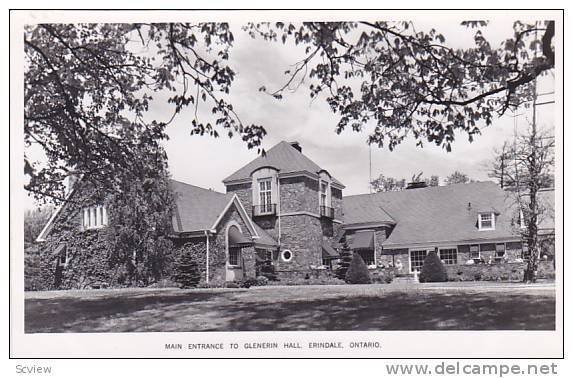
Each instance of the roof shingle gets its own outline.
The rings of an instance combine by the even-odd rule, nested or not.
[[[442,242],[517,237],[515,218],[518,213],[514,193],[504,191],[492,182],[475,182],[473,183],[413,189],[396,192],[384,192],[344,197],[343,201],[344,211],[344,222],[346,226],[359,223],[378,222],[390,219],[394,220],[396,225],[388,238],[383,244],[387,247],[419,243]],[[480,231],[477,226],[478,214],[486,210],[497,212],[495,230],[487,231]],[[553,210],[554,191],[545,191],[540,193],[545,203]],[[553,222],[547,219],[539,226],[551,228]]]
[[[266,152],[265,156],[259,156],[229,176],[222,181],[226,183],[250,178],[252,173],[256,170],[263,167],[272,167],[276,168],[282,173],[308,172],[312,174],[316,174],[323,169],[295,148],[289,143],[285,141],[281,141]],[[343,186],[338,180],[332,178],[336,184]]]

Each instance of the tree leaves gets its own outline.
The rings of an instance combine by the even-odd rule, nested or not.
[[[277,35],[288,36],[295,44],[305,46],[306,58],[297,64],[295,72],[287,72],[287,84],[270,94],[280,100],[284,91],[292,88],[291,83],[304,80],[306,76],[298,73],[309,71],[311,99],[321,92],[329,93],[326,100],[332,111],[340,116],[335,132],[339,133],[348,126],[359,132],[369,128],[368,142],[392,149],[410,134],[422,145],[424,140],[442,146],[449,152],[452,148],[455,131],[464,131],[470,141],[479,133],[479,123],[491,124],[494,117],[520,105],[530,97],[530,83],[537,76],[553,68],[554,52],[551,43],[554,33],[554,22],[514,23],[514,36],[507,39],[501,47],[493,48],[481,32],[487,21],[462,21],[463,26],[474,29],[474,45],[463,49],[454,49],[448,46],[444,36],[433,29],[426,31],[416,30],[411,22],[307,22],[300,25],[281,23],[251,23],[244,27],[252,37],[262,36],[265,40],[276,40]]]

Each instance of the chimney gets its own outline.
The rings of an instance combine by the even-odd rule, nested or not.
[[[71,174],[67,176],[66,195],[69,195],[73,189],[73,188],[79,180],[79,177],[75,174],[71,173],[73,174]]]
[[[302,153],[302,148],[299,142],[297,141],[292,141],[294,142],[289,142],[290,145],[297,150]]]
[[[427,183],[424,181],[419,181],[417,182],[409,182],[407,185],[406,189],[410,189],[425,188],[427,187]]]

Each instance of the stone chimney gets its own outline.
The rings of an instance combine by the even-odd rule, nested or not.
[[[409,182],[407,185],[406,189],[412,189],[425,188],[428,186],[426,182],[424,181],[419,181],[417,182]]]
[[[292,141],[294,142],[289,142],[292,147],[293,147],[297,150],[302,153],[302,148],[299,142],[297,141]]]
[[[67,176],[66,195],[68,195],[72,191],[74,187],[77,183],[79,181],[79,177],[75,174],[69,174],[71,175]]]

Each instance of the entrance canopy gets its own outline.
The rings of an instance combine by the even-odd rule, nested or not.
[[[367,249],[374,250],[374,231],[366,231],[364,232],[358,232],[353,235],[351,240],[349,240],[349,245],[352,250],[363,249]]]
[[[241,233],[237,227],[233,226],[229,228],[228,233],[228,237],[229,247],[243,247],[252,245],[252,241]]]

